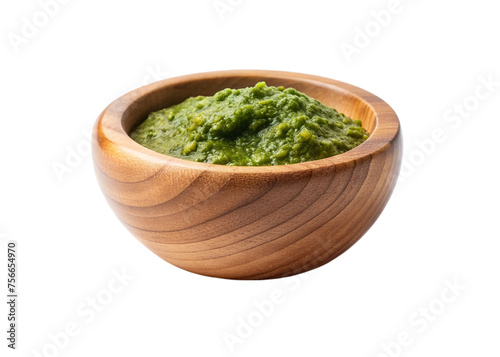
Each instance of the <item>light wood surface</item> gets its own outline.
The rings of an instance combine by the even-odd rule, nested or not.
[[[393,110],[382,100],[369,92],[345,83],[316,76],[286,72],[241,70],[197,74],[168,79],[136,89],[111,103],[98,118],[93,133],[93,155],[96,175],[106,199],[120,221],[146,246],[163,259],[185,270],[209,276],[237,279],[264,279],[288,276],[316,268],[332,260],[348,249],[370,228],[384,208],[393,190],[400,168],[402,149],[399,121]],[[211,95],[222,89],[253,86],[257,81],[265,81],[268,85],[292,87],[355,119],[361,119],[364,127],[371,135],[367,141],[349,152],[333,157],[301,164],[261,167],[240,167],[191,162],[159,154],[143,147],[129,138],[128,133],[151,112],[180,102],[190,96]]]

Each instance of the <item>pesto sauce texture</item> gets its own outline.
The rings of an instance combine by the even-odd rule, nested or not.
[[[130,135],[132,139],[153,151],[183,159],[216,164],[243,166],[258,166],[291,164],[321,159],[343,153],[359,145],[368,138],[368,134],[361,126],[361,120],[354,120],[292,88],[267,86],[263,81],[252,87],[241,89],[224,89],[211,96],[199,96],[189,98],[179,104],[152,113]]]

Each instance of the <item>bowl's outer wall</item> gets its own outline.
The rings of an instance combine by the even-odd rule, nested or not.
[[[137,90],[119,99],[107,108],[96,123],[93,135],[93,155],[97,179],[107,200],[117,216],[133,235],[163,259],[183,269],[208,276],[238,279],[263,279],[287,276],[313,269],[330,261],[345,251],[367,231],[383,210],[393,190],[400,169],[402,146],[398,120],[391,108],[378,98],[355,87],[331,80],[327,83],[317,81],[319,77],[300,75],[296,78],[284,72],[248,71],[242,77],[233,72],[194,75],[184,80],[167,80]],[[150,112],[178,102],[190,96],[201,94],[209,95],[227,87],[235,88],[253,85],[264,77],[270,85],[282,85],[295,88],[362,121],[373,136],[361,146],[369,153],[321,165],[316,162],[263,169],[255,168],[243,169],[188,162],[151,152],[132,141],[126,134]],[[380,125],[382,116],[392,125]],[[385,131],[389,137],[382,143]]]

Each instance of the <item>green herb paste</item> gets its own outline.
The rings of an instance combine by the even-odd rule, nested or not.
[[[252,87],[241,89],[225,89],[210,97],[200,96],[189,98],[179,104],[152,113],[129,135],[138,143],[156,152],[188,160],[224,165],[253,166],[291,164],[321,159],[343,153],[359,145],[368,138],[368,133],[362,128],[360,119],[354,120],[292,88],[276,87],[268,87],[263,81]]]

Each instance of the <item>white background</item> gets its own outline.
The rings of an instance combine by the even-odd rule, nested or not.
[[[44,17],[39,1],[27,0],[0,4],[1,41],[0,232],[0,265],[5,271],[6,239],[19,240],[19,348],[12,356],[220,356],[498,356],[500,327],[498,146],[500,85],[480,89],[481,100],[473,97],[482,79],[500,82],[499,9],[492,0],[458,1],[403,0],[383,26],[375,24],[375,14],[394,9],[389,0],[359,1],[221,0],[231,8],[218,15],[213,0],[183,1],[150,0],[136,1],[68,1]],[[268,69],[301,72],[333,78],[359,86],[383,98],[395,109],[403,125],[405,172],[383,214],[369,232],[345,254],[324,267],[292,279],[246,282],[208,278],[188,273],[169,265],[142,246],[118,221],[106,203],[95,180],[86,135],[100,112],[113,100],[132,89],[155,80],[185,74],[222,69]],[[230,349],[223,336],[238,336],[238,325],[250,318],[256,327]],[[263,320],[253,302],[267,301],[275,290],[283,296]],[[105,290],[121,270],[134,277],[116,294]],[[92,315],[87,304],[93,297],[111,298]],[[79,335],[67,339],[60,334],[68,324],[76,326]],[[1,335],[0,356],[9,356],[4,331]],[[440,295],[449,284],[460,284],[456,294]],[[357,52],[347,56],[341,48],[354,45],[357,35]],[[6,329],[6,305],[2,303],[0,326]],[[80,150],[80,160],[67,161],[68,152]],[[53,165],[68,165],[69,171],[57,175]],[[30,30],[24,19],[39,24]],[[56,336],[59,346],[56,350],[50,336]],[[6,295],[5,282],[0,282],[2,296]],[[362,44],[359,31],[369,34]],[[456,114],[465,101],[468,109]],[[403,332],[404,342],[395,342]],[[437,129],[439,143],[432,138]]]

